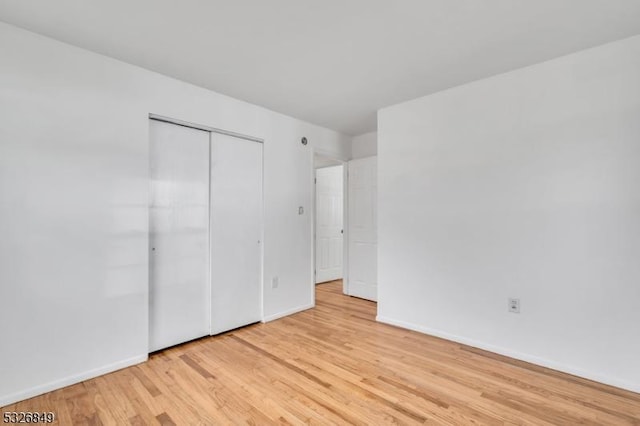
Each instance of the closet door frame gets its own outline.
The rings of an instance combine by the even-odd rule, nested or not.
[[[212,138],[217,134],[225,135],[257,143],[264,144],[264,139],[240,133],[169,117],[153,113],[149,113],[148,119],[157,121],[209,132],[209,176],[211,179],[211,160]],[[264,323],[264,146],[262,149],[262,165],[261,188],[260,211],[259,215],[260,219],[259,227],[260,229],[260,251],[259,268],[260,272],[259,281],[260,295],[259,293],[260,307],[260,319]],[[211,269],[212,263],[210,257],[212,253],[211,226],[209,226],[209,242],[208,246],[209,264],[209,300],[211,301],[213,289],[213,278]],[[210,310],[209,315],[209,336],[212,331],[212,314]],[[211,196],[211,182],[209,182],[209,197]],[[211,220],[211,209],[209,209],[209,224]],[[150,281],[147,289],[151,289]],[[211,206],[211,199],[209,198],[209,202]]]

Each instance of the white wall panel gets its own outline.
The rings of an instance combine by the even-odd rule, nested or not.
[[[384,109],[379,112],[379,319],[640,392],[640,266],[640,54],[640,37],[634,37]],[[520,298],[521,314],[508,313],[507,299]]]
[[[353,137],[351,144],[351,158],[354,159],[363,158],[377,155],[377,132],[372,132]]]
[[[146,359],[147,352],[149,151],[148,116],[152,113],[264,138],[265,179],[264,184],[265,213],[264,282],[278,275],[280,284],[277,290],[265,285],[264,314],[269,318],[308,307],[312,302],[311,214],[298,215],[298,206],[311,207],[312,147],[318,147],[346,160],[348,156],[348,138],[337,133],[28,32],[0,23],[0,233],[0,337],[0,405]],[[309,146],[300,145],[301,136],[308,137]]]

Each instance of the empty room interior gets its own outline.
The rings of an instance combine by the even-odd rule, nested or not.
[[[0,0],[0,412],[2,424],[115,425],[339,424],[546,425],[640,425],[640,1],[634,0],[109,0]]]

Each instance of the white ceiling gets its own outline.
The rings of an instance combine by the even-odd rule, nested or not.
[[[94,51],[302,119],[353,135],[376,130],[376,109],[464,83],[640,33],[640,0],[0,0],[0,20]]]

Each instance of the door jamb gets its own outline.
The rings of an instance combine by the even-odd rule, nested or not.
[[[315,307],[316,267],[316,194],[315,169],[314,159],[316,155],[321,156],[339,162],[343,169],[343,268],[343,293],[348,295],[348,237],[349,233],[348,214],[348,161],[337,156],[320,149],[315,148],[311,150],[312,154],[311,182],[312,192],[312,207],[311,211],[312,217],[311,229],[312,259],[311,282],[312,288],[312,303]]]

